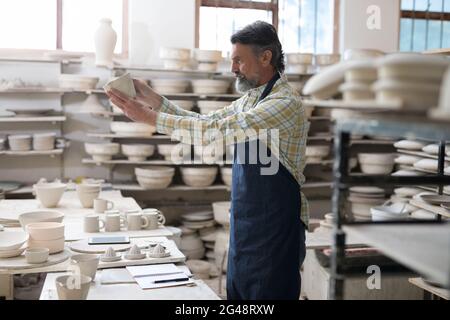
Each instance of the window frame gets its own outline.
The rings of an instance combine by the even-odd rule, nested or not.
[[[42,54],[48,52],[52,52],[62,50],[66,52],[74,52],[76,51],[67,51],[62,48],[63,28],[63,0],[53,0],[56,1],[56,23],[57,25],[55,39],[56,43],[56,48],[47,50],[43,49],[28,49],[6,48],[0,48],[0,53],[23,54]],[[122,34],[121,53],[117,54],[114,54],[114,57],[121,59],[128,58],[129,54],[129,47],[128,43],[129,35],[129,28],[128,24],[129,16],[129,0],[122,0]],[[92,56],[96,53],[92,52],[83,52],[77,51],[75,52],[83,54],[87,56]]]
[[[195,11],[195,47],[199,49],[200,35],[200,7],[204,6],[211,7],[233,8],[250,9],[272,11],[272,23],[276,30],[278,30],[279,18],[279,0],[271,0],[271,2],[246,1],[236,0],[196,0]],[[339,53],[340,47],[339,37],[340,31],[340,0],[334,0],[334,25],[333,48],[333,53]]]

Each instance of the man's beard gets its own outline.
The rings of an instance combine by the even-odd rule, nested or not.
[[[257,81],[255,80],[250,80],[245,77],[246,76],[241,75],[237,75],[237,77],[235,85],[236,90],[240,93],[244,93],[248,91],[257,87],[258,87]]]

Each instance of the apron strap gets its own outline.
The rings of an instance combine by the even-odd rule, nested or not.
[[[269,95],[273,88],[277,80],[280,79],[280,75],[279,72],[276,72],[276,73],[268,83],[261,96],[258,101],[259,102],[261,101]]]

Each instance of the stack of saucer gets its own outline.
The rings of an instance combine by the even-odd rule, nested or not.
[[[355,221],[371,221],[371,208],[374,207],[379,206],[386,202],[385,190],[377,187],[351,187],[350,190],[350,195],[348,199],[351,205],[351,211],[353,215]]]

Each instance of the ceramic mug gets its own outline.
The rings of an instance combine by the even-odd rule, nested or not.
[[[150,208],[151,209],[145,209],[142,211],[142,215],[148,219],[148,225],[145,229],[150,230],[156,229],[160,226],[164,225],[166,221],[165,217],[164,216],[159,210]]]
[[[127,216],[127,230],[139,230],[147,228],[149,224],[149,220],[147,217],[140,213],[129,213]]]
[[[100,231],[100,230],[105,228],[105,222],[98,217],[100,216],[93,214],[89,214],[91,215],[86,215],[84,218],[84,232],[91,233],[95,233]]]
[[[94,199],[94,205],[93,203],[94,209],[94,211],[97,213],[103,213],[106,211],[113,209],[114,205],[115,204],[111,201],[103,199],[97,198],[98,199]]]
[[[108,232],[114,232],[122,230],[120,229],[124,227],[125,227],[126,221],[123,217],[120,216],[120,214],[107,214],[104,219],[105,223],[105,231]]]

